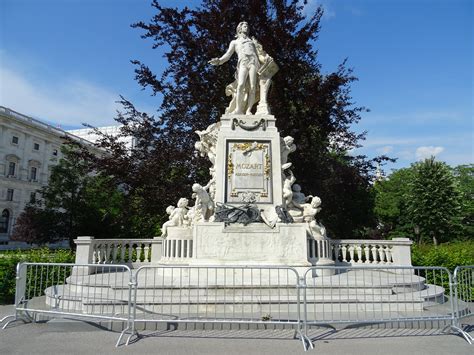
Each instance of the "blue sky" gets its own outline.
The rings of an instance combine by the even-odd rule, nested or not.
[[[474,163],[474,94],[473,90],[474,64],[474,0],[310,0],[305,11],[309,12],[320,3],[326,9],[319,40],[315,43],[324,72],[332,72],[345,57],[359,79],[352,87],[355,102],[371,109],[354,129],[369,132],[363,147],[355,151],[372,157],[383,152],[398,159],[397,163],[387,165],[386,170],[403,167],[432,154],[452,165]],[[118,96],[123,95],[147,112],[153,112],[161,100],[141,90],[135,81],[131,59],[140,59],[158,72],[165,65],[159,50],[151,50],[151,42],[140,38],[140,31],[129,28],[131,23],[141,20],[146,21],[154,14],[149,0],[0,0],[0,104],[15,110],[66,128],[80,128],[82,122],[98,125],[113,125]],[[196,5],[198,1],[161,1],[165,5]]]

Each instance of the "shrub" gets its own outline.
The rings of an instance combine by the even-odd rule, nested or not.
[[[464,241],[462,242],[455,242],[445,243],[438,246],[428,245],[412,245],[412,264],[415,266],[439,266],[448,268],[452,273],[456,266],[467,265],[474,265],[474,241]]]
[[[24,251],[19,250],[15,251],[8,251],[0,253],[0,304],[10,304],[14,302],[15,295],[16,273],[16,265],[20,262],[38,262],[61,263],[69,263],[74,262],[74,252],[69,250],[51,250],[47,248],[43,248]]]

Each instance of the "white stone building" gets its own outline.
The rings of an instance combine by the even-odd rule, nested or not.
[[[95,143],[100,137],[93,129],[89,128],[83,128],[85,129],[70,130],[66,131],[69,133],[86,140]],[[114,137],[119,135],[121,126],[107,126],[105,127],[98,127],[98,130],[103,133]],[[129,150],[135,147],[136,143],[136,138],[131,136],[125,137],[120,137],[118,142],[123,142]]]
[[[50,176],[52,167],[58,163],[61,156],[61,146],[64,141],[63,137],[68,136],[78,140],[85,144],[91,145],[91,142],[70,133],[4,107],[0,105],[0,249],[25,246],[24,243],[10,241],[10,236],[16,220],[28,202],[35,198],[39,189],[47,184]]]

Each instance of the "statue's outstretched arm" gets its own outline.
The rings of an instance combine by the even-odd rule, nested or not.
[[[235,41],[232,41],[229,46],[228,50],[227,51],[222,57],[218,58],[214,58],[209,61],[209,64],[214,65],[220,65],[228,61],[231,57],[235,51]]]

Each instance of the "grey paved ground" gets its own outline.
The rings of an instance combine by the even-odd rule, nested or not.
[[[114,348],[119,333],[105,330],[94,325],[76,321],[53,321],[47,323],[25,324],[18,322],[4,330],[0,330],[0,354],[128,354],[132,353],[147,354],[240,354],[289,354],[304,353],[301,343],[293,338],[294,334],[292,330],[201,330],[157,331],[144,331],[142,338],[127,347]],[[343,329],[336,332],[325,330],[313,330],[311,335],[315,340],[315,349],[306,353],[331,354],[362,354],[366,355],[375,354],[387,355],[392,354],[474,354],[474,346],[469,346],[465,340],[455,335],[441,335],[439,330],[427,329]],[[11,313],[11,306],[0,306],[0,318]]]

